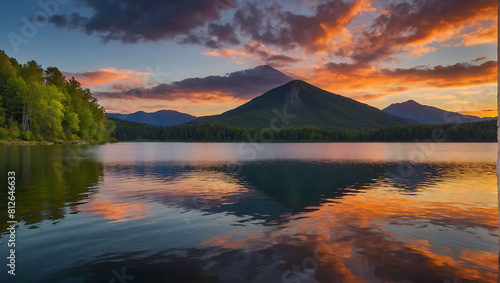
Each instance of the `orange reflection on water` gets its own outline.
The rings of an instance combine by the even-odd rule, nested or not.
[[[124,182],[118,183],[119,179],[112,175],[106,175],[103,179],[103,185],[100,194],[94,195],[91,200],[79,206],[79,210],[84,213],[99,216],[103,219],[110,220],[109,223],[117,223],[143,219],[152,215],[152,207],[143,201],[127,197],[133,192],[138,190],[137,183],[131,182]],[[119,184],[119,186],[107,185],[110,184]]]
[[[498,211],[496,201],[496,176],[492,171],[494,164],[455,164],[440,168],[436,174],[413,182],[410,191],[403,190],[397,182],[382,176],[370,183],[364,184],[362,189],[335,199],[328,199],[312,207],[303,207],[293,214],[287,210],[279,215],[280,219],[269,221],[267,226],[247,222],[231,232],[223,231],[217,236],[204,239],[201,244],[210,247],[236,251],[246,251],[252,255],[271,254],[278,256],[279,270],[293,270],[294,266],[302,266],[304,259],[313,258],[318,264],[314,271],[314,277],[321,282],[333,282],[338,279],[348,282],[371,282],[374,278],[387,282],[444,282],[447,278],[451,283],[455,278],[472,282],[493,282],[498,280],[496,264],[499,252],[474,243],[479,239],[498,237]],[[109,185],[91,202],[80,206],[82,211],[118,222],[140,219],[150,216],[152,212],[148,210],[152,203],[160,203],[166,206],[211,213],[232,213],[225,205],[234,209],[242,210],[240,201],[249,195],[255,197],[267,189],[272,188],[277,180],[269,179],[270,184],[263,183],[266,188],[252,187],[234,175],[226,174],[219,166],[204,166],[181,173],[174,179],[163,180],[160,175],[141,178],[108,174],[103,182],[120,186]],[[269,205],[282,206],[279,198],[267,200]],[[262,213],[261,210],[250,208],[247,212]]]
[[[79,209],[84,213],[98,215],[104,219],[113,220],[109,223],[123,222],[142,219],[153,215],[152,204],[158,202],[168,205],[175,206],[183,206],[189,209],[196,209],[201,210],[213,205],[227,204],[229,200],[225,200],[224,197],[229,195],[233,196],[247,191],[247,189],[237,184],[235,180],[229,176],[223,173],[202,171],[195,171],[184,175],[178,181],[168,182],[152,179],[139,179],[120,176],[116,176],[109,174],[104,177],[104,182],[100,194],[95,196],[94,199],[79,206]]]
[[[494,270],[498,268],[498,255],[497,253],[482,251],[478,251],[464,250],[461,255],[461,259],[475,264],[479,266],[484,266],[488,267],[492,270]]]
[[[95,200],[80,206],[81,211],[88,214],[99,215],[104,219],[113,220],[108,223],[113,223],[124,222],[142,219],[151,216],[151,210],[141,203],[118,203],[111,200]]]
[[[258,250],[271,249],[284,244],[305,248],[310,252],[305,252],[302,259],[313,256],[316,251],[320,251],[321,258],[317,272],[319,276],[327,271],[333,272],[345,282],[370,282],[361,279],[365,273],[374,268],[383,273],[387,272],[390,280],[397,279],[390,274],[407,273],[418,276],[417,269],[428,273],[428,277],[441,280],[457,278],[477,282],[493,282],[497,280],[496,267],[498,256],[496,251],[471,250],[467,246],[444,248],[440,247],[437,240],[419,232],[412,219],[425,221],[424,225],[435,225],[442,228],[452,226],[459,230],[462,225],[484,227],[492,233],[496,232],[497,214],[496,209],[470,210],[443,204],[440,210],[418,207],[426,203],[418,201],[366,197],[364,201],[346,201],[338,205],[324,205],[319,210],[307,213],[307,218],[290,221],[285,229],[274,229],[268,233],[250,236],[239,240],[239,234],[208,239],[201,243],[210,246],[219,246],[229,249],[251,249]],[[392,226],[406,226],[411,229],[403,233],[390,231]],[[442,217],[441,213],[455,216],[455,218]],[[438,203],[434,201],[433,206],[438,207]],[[400,219],[402,223],[392,223]],[[429,237],[429,239],[423,239],[418,237]],[[446,233],[440,237],[446,237]]]
[[[284,258],[284,264],[300,265],[302,260],[316,255],[318,266],[315,272],[316,279],[331,280],[338,277],[345,282],[371,282],[365,278],[376,278],[390,282],[408,280],[419,282],[453,282],[454,278],[471,282],[494,282],[498,280],[497,270],[498,250],[482,250],[481,245],[475,246],[476,241],[485,237],[498,237],[498,209],[491,199],[496,200],[496,176],[487,172],[480,174],[453,174],[451,173],[441,175],[439,182],[420,188],[425,191],[415,195],[403,195],[394,193],[399,189],[377,182],[371,186],[363,193],[345,196],[338,203],[324,203],[316,210],[305,212],[290,218],[286,225],[270,227],[263,231],[257,231],[251,235],[245,237],[238,231],[233,234],[207,239],[201,243],[207,246],[258,251],[275,250],[279,253],[282,246],[292,246],[297,255]]]

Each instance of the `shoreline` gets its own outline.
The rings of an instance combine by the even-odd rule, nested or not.
[[[142,141],[119,141],[116,143],[249,143],[254,144],[252,143],[262,144],[266,143],[268,144],[293,143],[353,143],[497,143],[497,141],[251,141],[253,142],[245,141]]]
[[[78,140],[74,141],[68,141],[54,142],[44,141],[40,142],[34,141],[21,141],[23,140],[15,141],[1,141],[0,139],[0,146],[5,146],[20,145],[24,146],[25,145],[63,145],[74,144],[81,145],[96,144],[100,144],[98,143],[93,143],[91,142]]]
[[[54,145],[96,145],[126,143],[197,143],[251,143],[266,144],[272,143],[276,144],[289,143],[308,143],[312,144],[325,143],[387,143],[443,143],[498,143],[493,141],[256,141],[252,142],[244,141],[139,141],[125,141],[111,142],[101,143],[84,141],[76,140],[78,141],[55,142],[51,142],[45,141],[41,142],[31,141],[0,141],[0,146],[30,146],[41,145],[45,146]]]

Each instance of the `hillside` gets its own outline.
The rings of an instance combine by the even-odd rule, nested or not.
[[[390,115],[378,109],[346,97],[331,93],[299,80],[295,80],[277,88],[273,89],[241,106],[219,115],[198,118],[193,122],[201,122],[246,128],[261,128],[289,126],[312,126],[324,128],[365,129],[417,124],[416,122]]]
[[[196,117],[188,114],[175,111],[171,110],[163,110],[153,113],[148,113],[141,111],[135,113],[129,114],[106,113],[106,116],[117,119],[133,122],[146,124],[158,126],[169,126],[178,125],[189,122],[197,118]]]
[[[434,107],[420,104],[412,99],[406,102],[393,104],[382,110],[387,113],[399,117],[413,120],[423,124],[437,124],[460,123],[465,123],[485,121],[495,119],[493,118],[481,118],[476,116],[466,115],[441,109]]]

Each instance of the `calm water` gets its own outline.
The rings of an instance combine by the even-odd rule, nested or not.
[[[272,144],[122,143],[99,146],[0,146],[0,181],[5,185],[8,171],[17,172],[17,205],[16,272],[15,281],[7,272],[7,199],[0,201],[0,233],[1,282],[286,282],[498,282],[498,209],[496,163],[497,144],[341,144]],[[6,186],[1,185],[1,195],[6,196]]]

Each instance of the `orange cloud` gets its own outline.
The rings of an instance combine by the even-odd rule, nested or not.
[[[97,71],[91,71],[83,73],[63,73],[67,77],[75,77],[81,83],[83,87],[92,87],[101,85],[106,84],[125,84],[131,86],[137,86],[144,85],[147,81],[153,74],[148,72],[139,72],[131,70],[111,68],[106,69],[100,69]]]
[[[273,49],[263,44],[256,42],[251,42],[243,46],[243,50],[233,49],[227,49],[221,48],[216,50],[201,52],[203,55],[215,57],[223,57],[239,64],[243,64],[245,63],[251,65],[259,64],[268,65],[275,67],[286,67],[287,65],[299,62],[305,59],[304,58],[281,54]]]
[[[410,82],[423,83],[427,86],[441,88],[460,87],[496,83],[498,68],[496,61],[489,61],[479,65],[473,65],[465,63],[459,63],[447,66],[439,65],[434,67],[420,68],[400,69],[390,70],[386,69],[382,70],[382,74],[387,77],[406,83]]]
[[[498,33],[497,25],[493,25],[490,27],[480,27],[475,31],[467,34],[463,34],[462,37],[462,43],[466,46],[470,46],[482,44],[495,44],[497,43],[497,39]]]
[[[243,60],[247,58],[248,56],[245,52],[240,50],[234,49],[217,49],[219,50],[214,50],[205,52],[201,52],[201,54],[208,56],[217,57],[221,56],[227,59],[229,59],[239,64],[243,64]]]
[[[446,43],[453,40],[467,46],[489,43],[496,43],[496,27],[497,7],[496,2],[488,0],[471,1],[467,0],[432,0],[430,1],[419,1],[392,3],[384,7],[382,11],[369,26],[360,26],[352,31],[352,37],[344,41],[341,47],[334,48],[333,53],[338,56],[348,57],[358,63],[363,64],[379,61],[394,60],[396,55],[400,53],[407,53],[411,55],[418,56],[435,51],[436,47],[429,44],[436,43],[443,45],[450,45]]]
[[[382,94],[378,93],[380,94],[356,94],[350,97],[356,100],[365,102],[366,101],[376,100],[384,97],[390,95],[387,93]]]
[[[167,84],[162,84],[149,88],[140,87],[121,91],[107,92],[96,92],[94,93],[108,110],[110,106],[109,102],[116,104],[120,102],[133,102],[136,106],[140,100],[148,102],[155,101],[184,102],[185,106],[187,103],[200,105],[208,103],[228,104],[243,103],[273,88],[278,87],[294,79],[284,74],[269,66],[259,66],[254,68],[231,73],[224,76],[211,76],[203,78],[191,78]]]
[[[497,77],[497,61],[489,61],[478,65],[474,65],[467,63],[460,63],[446,66],[440,65],[432,67],[420,67],[404,69],[377,69],[371,66],[363,64],[333,63],[328,63],[320,67],[312,67],[312,71],[304,70],[298,70],[298,76],[302,77],[310,82],[333,92],[345,91],[351,92],[350,96],[358,99],[367,101],[402,92],[412,89],[427,88],[458,88],[462,87],[483,85],[496,83]],[[363,91],[366,93],[358,94],[355,92]]]
[[[346,1],[334,0],[326,3],[311,1],[312,13],[307,15],[289,11],[279,5],[273,4],[268,5],[249,3],[238,7],[233,19],[224,26],[226,28],[232,25],[230,38],[237,37],[245,40],[222,41],[226,44],[206,45],[216,50],[204,52],[207,56],[223,56],[240,64],[253,57],[262,61],[262,57],[267,57],[264,47],[256,53],[251,51],[246,47],[254,45],[280,49],[279,56],[289,56],[288,52],[297,51],[312,54],[329,54],[351,60],[360,64],[368,64],[376,62],[397,60],[397,56],[402,52],[411,56],[419,56],[436,51],[439,47],[455,45],[471,46],[481,44],[496,44],[497,3],[490,0],[440,0],[392,2],[383,6],[373,7],[373,0],[360,0]],[[374,15],[374,19],[353,27],[356,18],[363,14]],[[191,34],[190,44],[200,44],[204,41]],[[295,58],[281,57],[291,63],[296,63]],[[247,53],[233,47],[227,46],[244,46]],[[205,33],[200,37],[206,37]]]
[[[471,115],[481,117],[497,117],[498,115],[498,110],[496,109],[482,109],[482,110],[464,111],[459,112],[462,114],[469,115]]]
[[[332,1],[315,3],[312,15],[297,14],[286,10],[282,7],[274,3],[267,5],[261,5],[253,3],[247,3],[239,8],[236,12],[233,19],[233,23],[240,33],[248,38],[252,41],[267,45],[272,45],[284,50],[294,50],[300,48],[310,53],[316,53],[328,51],[329,46],[336,37],[345,33],[347,27],[357,15],[366,12],[375,11],[371,6],[372,0],[363,0],[345,1],[336,0]]]

